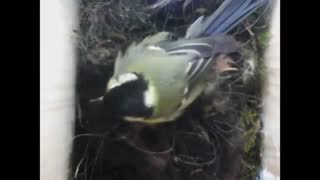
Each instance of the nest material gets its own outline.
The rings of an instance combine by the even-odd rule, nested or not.
[[[146,127],[140,124],[126,123],[120,120],[107,117],[100,107],[87,107],[88,100],[102,95],[106,84],[113,71],[113,63],[118,51],[124,50],[131,42],[140,40],[147,35],[160,31],[166,30],[182,35],[186,28],[200,13],[212,12],[222,1],[205,1],[211,5],[203,4],[189,8],[189,12],[178,15],[169,8],[155,12],[145,10],[147,6],[146,2],[139,0],[120,0],[116,1],[100,0],[81,0],[80,5],[80,32],[75,32],[79,35],[78,52],[79,65],[77,80],[78,106],[72,163],[71,179],[84,180],[95,180],[106,179],[115,180],[138,179],[178,179],[189,180],[206,179],[219,180],[242,179],[254,179],[260,167],[261,139],[261,123],[260,118],[263,77],[263,62],[262,53],[265,48],[268,35],[268,15],[261,16],[262,11],[255,13],[242,24],[232,32],[243,45],[244,50],[241,55],[232,56],[238,71],[228,71],[222,74],[220,78],[222,83],[212,91],[208,87],[208,92],[193,103],[177,121],[161,125],[155,128]],[[260,20],[253,26],[249,26],[259,18]]]

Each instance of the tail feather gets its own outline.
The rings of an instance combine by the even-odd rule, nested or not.
[[[202,16],[197,19],[188,29],[186,34],[186,38],[191,38],[205,36],[210,36],[216,34],[226,34],[236,26],[238,25],[246,18],[258,8],[266,4],[270,0],[225,0],[220,6],[213,14],[206,18]]]

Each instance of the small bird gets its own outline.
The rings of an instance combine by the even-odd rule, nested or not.
[[[213,14],[207,17],[202,16],[189,26],[184,37],[177,37],[169,32],[160,32],[154,35],[147,37],[138,43],[135,42],[130,45],[124,53],[119,52],[114,65],[114,73],[107,84],[106,91],[102,97],[94,100],[103,102],[105,110],[127,121],[134,122],[139,122],[152,125],[176,120],[184,111],[204,90],[216,60],[219,55],[234,53],[239,51],[240,47],[232,36],[226,34],[240,23],[258,8],[266,4],[269,0],[225,0]]]

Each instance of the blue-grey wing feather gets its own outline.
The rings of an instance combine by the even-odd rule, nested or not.
[[[230,36],[224,35],[219,35],[213,36],[203,38],[189,39],[181,39],[174,41],[161,41],[155,45],[163,49],[170,55],[188,55],[186,61],[188,61],[189,65],[186,70],[188,82],[191,87],[196,83],[199,77],[200,79],[205,72],[211,67],[214,62],[216,56],[220,54],[228,54],[233,53],[238,51],[239,49],[238,43]]]

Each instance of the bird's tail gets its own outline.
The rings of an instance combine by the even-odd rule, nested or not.
[[[246,18],[258,8],[270,2],[270,0],[225,0],[220,6],[213,14],[208,17],[204,18],[204,16],[199,17],[188,29],[186,34],[186,38],[193,38],[197,37],[208,36],[216,34],[226,34],[236,26],[238,25]]]

